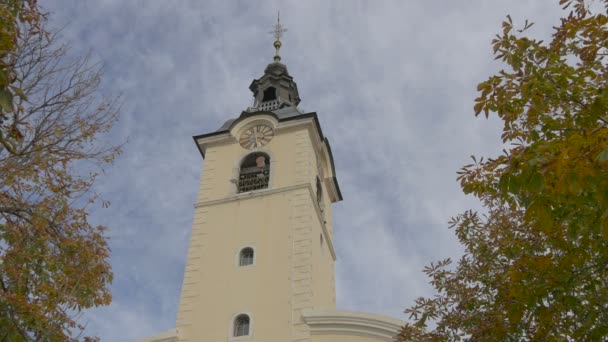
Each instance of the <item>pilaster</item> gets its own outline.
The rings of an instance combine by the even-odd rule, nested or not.
[[[302,319],[302,310],[309,310],[313,308],[312,272],[312,232],[313,228],[312,223],[312,209],[310,201],[309,189],[301,189],[294,192],[291,197],[291,212],[290,216],[292,252],[290,257],[291,261],[290,279],[291,281],[291,296],[290,300],[291,306],[292,326],[291,341],[296,342],[310,341],[310,332],[308,326]]]
[[[208,243],[207,234],[205,231],[205,226],[207,222],[205,216],[209,209],[204,207],[197,207],[195,211],[192,229],[192,234],[189,247],[185,270],[176,323],[176,328],[180,342],[192,341],[188,335],[189,328],[194,322],[194,309],[198,302],[198,298],[200,294],[199,284],[205,280],[205,274],[200,268],[201,261],[203,257],[205,247]]]
[[[211,195],[214,190],[214,184],[217,183],[216,169],[217,151],[215,148],[209,148],[206,152],[206,156],[203,171],[201,175],[198,196],[198,202],[203,202],[211,199]]]

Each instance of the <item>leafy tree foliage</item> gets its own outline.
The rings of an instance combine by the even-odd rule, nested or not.
[[[494,56],[506,64],[506,68],[478,85],[479,96],[474,107],[476,115],[495,113],[505,122],[501,140],[511,146],[502,155],[491,159],[473,159],[474,163],[463,167],[458,178],[464,192],[478,197],[486,209],[484,214],[468,211],[452,219],[451,226],[465,247],[465,253],[454,267],[449,259],[432,264],[425,269],[438,293],[434,298],[418,298],[415,305],[407,310],[415,322],[403,328],[396,341],[599,341],[608,339],[608,65],[606,58],[608,51],[608,1],[560,0],[566,14],[554,31],[550,42],[525,37],[532,24],[526,23],[521,30],[515,30],[510,15],[502,25],[503,31],[493,40]],[[592,12],[590,8],[601,8],[602,13]],[[430,320],[433,328],[427,331]]]
[[[40,10],[36,0],[0,0],[0,120],[6,120],[8,115],[20,109],[12,104],[14,95],[24,97],[23,91],[15,84],[17,76],[14,56],[19,47],[18,42],[24,28],[28,28],[28,34],[32,35],[45,34],[41,29],[40,24],[44,17]],[[0,129],[0,138],[7,136],[13,136],[20,133],[17,127],[10,127],[7,131],[3,125]]]
[[[44,16],[38,16],[34,23],[22,18],[23,13],[35,8],[31,6],[16,12],[10,5],[28,4],[35,7],[35,1],[2,1],[0,5],[2,50],[0,57],[3,75],[8,77],[2,80],[3,98],[0,121],[0,341],[90,341],[95,339],[82,336],[84,327],[77,322],[82,309],[111,303],[108,286],[113,278],[108,260],[109,250],[102,226],[92,226],[88,221],[90,207],[98,202],[98,196],[91,190],[96,177],[120,153],[120,146],[103,145],[98,142],[101,135],[109,131],[118,118],[119,104],[116,99],[101,97],[98,92],[101,76],[100,68],[85,58],[69,60],[67,47],[58,43],[56,35],[44,33]],[[13,22],[4,22],[6,14],[16,14]],[[18,34],[11,36],[6,27],[18,30]]]

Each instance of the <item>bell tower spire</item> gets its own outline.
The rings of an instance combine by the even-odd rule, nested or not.
[[[277,18],[277,22],[274,26],[272,33],[275,39],[273,44],[275,48],[274,62],[269,64],[264,71],[264,75],[252,82],[249,88],[253,93],[254,98],[254,102],[253,106],[248,108],[247,112],[272,111],[286,107],[297,106],[300,101],[297,85],[289,74],[286,65],[281,62],[280,49],[282,45],[281,39],[287,30],[280,22],[280,12]]]
[[[336,257],[333,239],[332,205],[342,200],[328,138],[324,136],[316,112],[303,113],[296,107],[300,100],[296,84],[280,60],[281,37],[285,31],[278,17],[274,32],[276,54],[262,76],[250,85],[256,103],[236,118],[230,119],[218,129],[193,137],[204,161],[192,226],[192,233],[187,256],[175,329],[139,342],[325,342],[329,341],[370,342],[393,341],[403,322],[374,315],[336,310],[335,279],[334,269]]]

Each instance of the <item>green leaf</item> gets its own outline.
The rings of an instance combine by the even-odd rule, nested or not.
[[[510,175],[505,173],[500,177],[498,185],[500,190],[501,191],[505,193],[509,191]]]
[[[508,183],[509,187],[509,192],[514,194],[518,193],[521,187],[521,185],[520,178],[516,176],[511,176],[513,177],[509,177]]]
[[[12,112],[13,110],[13,98],[12,93],[11,93],[5,88],[0,88],[0,109],[4,110],[6,112]]]
[[[544,187],[544,180],[543,176],[539,173],[534,173],[530,179],[529,184],[529,190],[532,192],[541,192]]]
[[[509,307],[507,314],[509,321],[512,325],[516,325],[520,322],[524,312],[523,307],[523,305],[513,305]]]
[[[576,194],[580,193],[581,189],[580,179],[578,174],[577,173],[573,171],[574,172],[569,172],[566,176],[566,183],[568,187],[568,189],[572,194]]]
[[[598,154],[598,156],[596,158],[597,161],[600,162],[604,162],[608,160],[608,149],[607,149]]]
[[[2,70],[0,70],[0,87],[3,87],[7,85],[8,83],[8,78],[6,74],[6,71]]]
[[[484,104],[484,102],[477,102],[474,106],[474,112],[476,116],[482,111]]]

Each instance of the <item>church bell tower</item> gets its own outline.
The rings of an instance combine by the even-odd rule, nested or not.
[[[266,67],[262,76],[250,84],[254,99],[253,105],[215,131],[196,136],[194,140],[204,160],[193,224],[177,318],[175,333],[178,340],[191,342],[246,341],[268,342],[311,341],[311,331],[305,320],[305,312],[312,310],[334,310],[336,302],[334,264],[336,258],[333,243],[331,204],[342,200],[336,176],[329,142],[322,132],[316,113],[304,113],[297,108],[300,98],[296,84],[280,58],[281,36],[284,31],[279,21],[275,27],[275,60]]]

